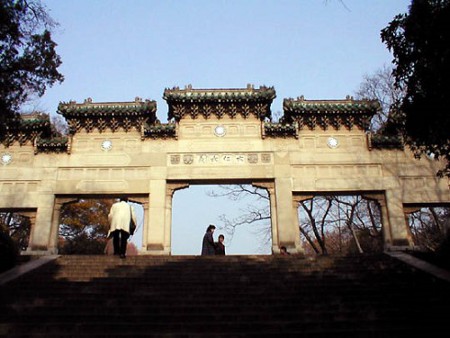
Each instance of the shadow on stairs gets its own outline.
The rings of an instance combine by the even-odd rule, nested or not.
[[[0,290],[1,305],[0,336],[11,337],[189,337],[248,337],[252,336],[339,337],[396,337],[421,334],[431,336],[446,330],[450,300],[450,283],[436,278],[387,255],[380,254],[348,257],[322,257],[307,259],[294,256],[228,256],[222,257],[176,256],[159,257],[149,256],[136,256],[123,259],[112,256],[63,256],[3,285]]]

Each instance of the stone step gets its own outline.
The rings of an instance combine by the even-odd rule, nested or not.
[[[310,260],[299,257],[245,256],[233,257],[130,257],[125,260],[109,256],[64,256],[3,286],[0,290],[0,337],[59,337],[182,336],[188,337],[255,336],[360,337],[396,337],[421,333],[431,335],[445,327],[450,294],[450,285],[383,255],[341,258],[326,257]]]

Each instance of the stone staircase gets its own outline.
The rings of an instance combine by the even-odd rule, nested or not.
[[[222,257],[176,256],[162,257],[138,256],[122,259],[112,256],[63,256],[2,286],[0,290],[0,336],[5,337],[248,337],[369,337],[440,336],[447,330],[450,305],[450,284],[414,269],[391,257],[382,254],[338,258],[322,257],[313,260],[292,256],[226,256]]]

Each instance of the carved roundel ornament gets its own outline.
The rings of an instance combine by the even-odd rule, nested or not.
[[[8,153],[5,153],[1,155],[1,162],[3,165],[7,165],[11,163],[12,161],[12,155]]]
[[[101,146],[102,150],[107,151],[111,150],[112,148],[112,141],[110,140],[104,140],[101,144]]]
[[[333,149],[338,147],[339,143],[337,139],[333,137],[329,137],[327,140],[327,143],[328,147],[332,148]]]
[[[214,134],[217,136],[222,137],[226,134],[226,130],[224,126],[220,125],[216,126],[214,130]]]

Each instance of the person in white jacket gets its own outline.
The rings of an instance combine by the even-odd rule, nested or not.
[[[132,206],[128,204],[128,197],[121,197],[117,202],[113,204],[111,208],[109,213],[108,218],[110,225],[110,229],[107,237],[113,236],[114,255],[118,255],[122,258],[126,258],[127,241],[130,236],[130,220],[132,219],[136,225],[136,218],[134,210]]]

